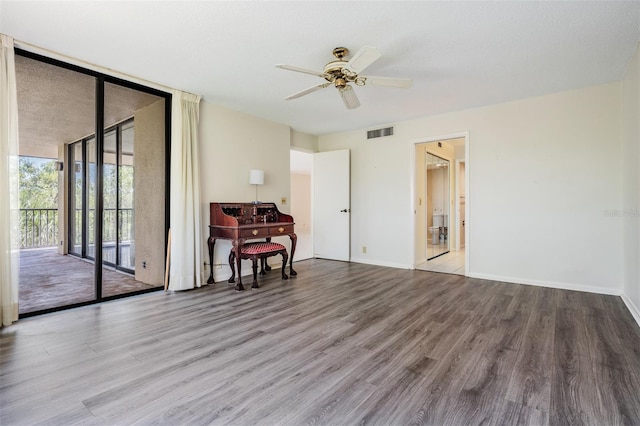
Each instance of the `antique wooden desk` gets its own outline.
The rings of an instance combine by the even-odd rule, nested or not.
[[[289,259],[290,276],[298,275],[293,268],[293,260],[297,241],[297,237],[294,231],[294,222],[292,216],[279,212],[275,203],[262,203],[258,204],[248,203],[210,203],[210,219],[208,245],[210,269],[210,276],[207,283],[214,284],[213,270],[214,247],[217,239],[226,239],[231,241],[236,253],[240,253],[242,246],[247,240],[265,238],[270,241],[273,236],[289,236],[291,243],[291,253]],[[241,260],[239,255],[235,257],[239,283],[242,288],[241,267]]]

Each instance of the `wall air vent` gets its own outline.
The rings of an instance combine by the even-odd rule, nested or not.
[[[367,139],[379,138],[380,137],[391,136],[394,134],[393,131],[394,127],[389,127],[385,128],[367,131]]]

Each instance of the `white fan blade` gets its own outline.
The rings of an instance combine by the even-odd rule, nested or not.
[[[381,57],[381,53],[374,47],[368,46],[364,46],[349,60],[345,68],[357,74],[359,73],[374,62]]]
[[[328,83],[323,83],[303,90],[299,92],[293,94],[286,97],[285,100],[288,100],[295,99],[318,90],[325,88],[333,84],[330,82],[326,82]]]
[[[412,86],[413,82],[411,79],[406,79],[385,77],[369,76],[365,78],[365,84],[370,84],[380,86],[392,87],[401,88],[407,88]]]
[[[347,85],[344,89],[340,89],[340,93],[346,108],[349,109],[354,109],[360,106],[359,100],[355,92],[352,87]]]
[[[289,65],[279,64],[275,67],[282,69],[299,72],[308,74],[324,78],[325,74],[322,72],[315,71]]]

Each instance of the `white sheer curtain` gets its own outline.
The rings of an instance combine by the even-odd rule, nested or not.
[[[18,206],[18,115],[13,38],[0,34],[1,41],[0,64],[0,309],[2,325],[7,326],[18,320],[18,258],[19,254],[18,237],[18,222],[17,218]]]
[[[178,91],[172,91],[172,128],[170,184],[170,212],[171,246],[169,284],[169,290],[185,290],[203,286],[203,266],[200,247],[203,234],[201,230],[200,211],[200,196],[198,140],[199,106],[201,96],[194,95]]]

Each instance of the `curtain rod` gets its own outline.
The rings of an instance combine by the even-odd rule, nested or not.
[[[170,92],[176,90],[191,94],[187,92],[157,83],[138,77],[98,65],[53,51],[30,43],[14,39],[14,47],[37,54],[55,59],[98,72],[118,78],[147,86],[154,89]]]

